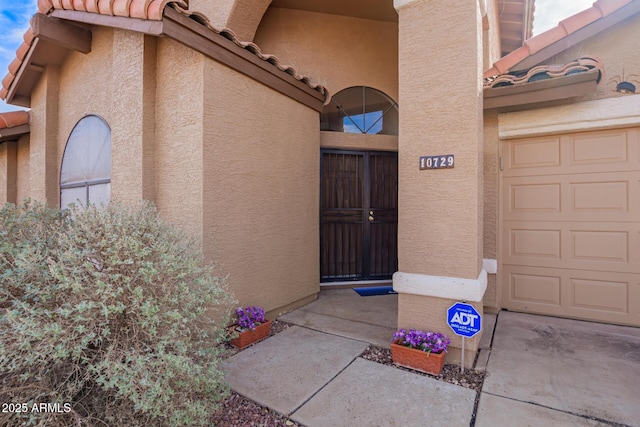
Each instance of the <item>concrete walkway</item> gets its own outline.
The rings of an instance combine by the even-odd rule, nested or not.
[[[294,326],[239,353],[222,363],[228,383],[234,391],[264,406],[271,408],[297,422],[309,427],[346,426],[414,426],[419,427],[427,425],[450,426],[469,426],[473,412],[476,393],[468,389],[366,360],[358,357],[367,348],[368,343],[312,330],[298,326]]]
[[[223,363],[227,381],[233,390],[308,427],[343,426],[469,426],[473,419],[476,392],[424,376],[365,360],[359,357],[371,342],[386,346],[395,327],[393,317],[395,296],[360,297],[351,290],[322,291],[319,300],[280,319],[298,324],[234,355]],[[500,312],[492,341],[490,322],[485,324],[484,348],[480,353],[477,368],[486,368],[487,373],[476,414],[475,426],[640,426],[640,329],[507,312]],[[383,309],[393,312],[380,315]]]

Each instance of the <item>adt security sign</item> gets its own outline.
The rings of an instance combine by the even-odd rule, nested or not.
[[[482,319],[480,315],[472,305],[461,303],[456,303],[447,310],[447,322],[455,334],[467,338],[471,338],[481,331]]]

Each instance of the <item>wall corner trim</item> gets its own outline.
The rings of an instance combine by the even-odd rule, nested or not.
[[[482,302],[487,286],[487,272],[484,268],[480,273],[477,279],[468,279],[440,276],[436,276],[399,272],[394,273],[393,278],[393,288],[396,292],[410,294],[456,300],[475,302]]]

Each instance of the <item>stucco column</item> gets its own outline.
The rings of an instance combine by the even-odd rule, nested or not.
[[[143,199],[155,201],[155,67],[156,41],[141,34],[122,30],[114,30],[113,87],[118,89],[112,91],[113,118],[110,124],[112,133],[112,160],[111,199],[127,203],[135,203]]]
[[[398,327],[419,328],[447,333],[453,340],[447,360],[454,363],[459,362],[461,339],[453,334],[446,322],[446,311],[455,301],[467,301],[481,311],[487,277],[482,264],[482,125],[483,115],[481,78],[483,53],[481,11],[477,1],[395,0],[394,4],[399,14],[399,102],[401,107],[399,139],[399,220],[398,243],[399,271],[394,276],[394,287],[399,293]],[[454,155],[454,168],[420,170],[420,156]],[[468,354],[464,363],[470,367],[479,339],[479,334],[465,344]]]
[[[12,203],[16,203],[16,199],[17,159],[17,143],[13,141],[7,141],[9,142],[0,143],[0,206],[1,206],[8,202]]]
[[[60,75],[59,68],[47,65],[46,69],[32,93],[29,153],[29,181],[28,196],[36,200],[45,201],[49,207],[60,207],[59,183],[60,165],[57,146],[59,138],[59,95]]]

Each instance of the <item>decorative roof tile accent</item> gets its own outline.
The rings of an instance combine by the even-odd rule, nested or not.
[[[494,63],[493,67],[485,72],[483,77],[487,78],[507,73],[525,59],[534,54],[560,41],[578,30],[583,28],[629,4],[636,0],[597,0],[590,8],[569,17],[562,21],[555,27],[547,31],[537,35],[525,41],[523,46],[510,53]]]
[[[0,113],[0,129],[5,129],[12,128],[18,126],[29,124],[30,116],[27,111],[14,111],[8,112]]]
[[[241,42],[230,29],[218,29],[212,26],[209,19],[201,13],[188,10],[188,0],[38,0],[38,9],[40,13],[48,14],[58,9],[147,20],[162,21],[165,7],[169,6],[216,33],[221,35],[265,61],[269,63],[327,97],[327,91],[323,86],[312,83],[309,77],[301,75],[291,66],[281,64],[276,56],[262,53],[260,49],[255,43]],[[16,53],[16,57],[9,67],[9,72],[3,80],[0,90],[0,99],[6,99],[10,88],[26,56],[35,39],[31,26],[24,35],[24,41]]]
[[[554,78],[563,77],[568,75],[591,71],[597,68],[599,75],[597,82],[599,82],[604,72],[604,64],[598,57],[581,57],[574,61],[563,65],[543,65],[534,67],[529,70],[507,74],[503,74],[496,77],[485,78],[483,85],[485,89],[499,87],[520,85],[531,82]]]

